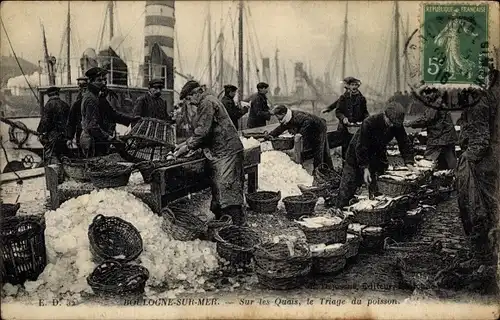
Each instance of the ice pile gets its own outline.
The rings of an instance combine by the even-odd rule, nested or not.
[[[89,250],[88,228],[96,214],[107,216],[117,216],[131,223],[140,231],[144,247],[138,262],[149,270],[150,277],[146,285],[151,286],[167,285],[171,289],[181,286],[196,289],[201,288],[205,282],[205,277],[218,267],[215,243],[197,240],[186,242],[173,240],[161,228],[162,218],[154,213],[141,201],[131,194],[124,191],[109,189],[104,189],[69,200],[61,205],[56,211],[45,212],[46,224],[45,236],[47,252],[47,265],[44,271],[36,281],[25,283],[26,291],[41,294],[59,294],[69,292],[92,292],[85,279],[96,266],[91,260],[91,254]]]
[[[254,138],[252,137],[248,138],[242,137],[240,137],[240,139],[244,147],[244,149],[249,149],[260,146],[260,142]]]
[[[282,198],[294,195],[299,195],[302,193],[296,185],[301,184],[308,186],[312,185],[313,179],[301,165],[292,161],[289,156],[282,152],[276,151],[268,151],[261,154],[261,162],[259,166],[259,189],[267,191],[281,191]]]

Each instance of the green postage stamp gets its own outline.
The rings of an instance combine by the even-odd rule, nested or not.
[[[421,64],[423,80],[427,84],[484,85],[485,79],[488,72],[488,4],[478,4],[442,3],[438,4],[423,3],[423,25],[420,36],[422,41],[421,52],[422,59]]]

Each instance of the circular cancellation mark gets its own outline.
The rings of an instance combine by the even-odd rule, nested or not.
[[[404,55],[407,60],[409,80],[408,84],[414,97],[427,106],[435,109],[462,110],[477,104],[485,93],[498,79],[498,73],[495,69],[492,50],[488,41],[489,24],[488,26],[488,4],[438,4],[424,3],[422,7],[420,28],[414,30],[405,43]]]

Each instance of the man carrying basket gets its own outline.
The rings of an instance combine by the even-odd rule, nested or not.
[[[213,95],[204,90],[197,81],[191,80],[186,83],[180,92],[180,99],[185,99],[197,107],[193,135],[186,141],[175,148],[175,157],[181,156],[192,150],[203,148],[204,155],[209,161],[211,171],[210,175],[212,182],[212,195],[211,210],[217,219],[226,214],[230,216],[235,225],[244,225],[243,202],[243,186],[244,182],[243,161],[243,146],[237,131],[230,118],[224,105]]]

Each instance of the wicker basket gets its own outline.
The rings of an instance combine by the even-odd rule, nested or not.
[[[311,193],[306,193],[299,196],[291,196],[283,198],[283,202],[286,210],[286,214],[289,219],[296,219],[301,217],[301,216],[313,214],[318,198],[317,196]]]
[[[118,217],[106,217],[100,214],[95,216],[88,230],[90,249],[95,261],[100,262],[107,260],[114,260],[126,262],[136,259],[141,253],[143,249],[143,243],[142,238],[138,230],[130,223]]]
[[[21,284],[28,280],[35,281],[43,271],[46,265],[46,252],[44,232],[45,230],[45,220],[35,216],[24,216],[20,217],[12,217],[3,219],[1,229],[1,247],[0,247],[2,262],[1,269],[2,279],[2,283]]]
[[[376,229],[378,230],[374,231],[369,227],[365,227],[361,232],[361,240],[362,238],[361,246],[363,249],[372,250],[378,251],[383,249],[384,239],[384,235],[383,230]]]
[[[174,127],[164,121],[153,118],[142,118],[132,129],[130,133],[120,138],[125,141],[125,150],[123,156],[129,161],[135,162],[150,161],[161,161],[166,160],[167,156],[175,147],[175,131]]]
[[[301,192],[301,193],[305,194],[306,193],[311,193],[315,195],[317,197],[324,197],[322,198],[327,199],[332,196],[329,185],[326,184],[318,186],[306,186],[299,184],[297,186]]]
[[[11,217],[15,216],[20,207],[20,204],[18,203],[14,204],[10,204],[2,203],[1,206],[1,215],[2,219]]]
[[[276,211],[278,203],[281,198],[281,191],[276,192],[270,191],[259,191],[252,193],[246,194],[246,201],[250,209],[255,212],[262,213],[272,213]]]
[[[314,174],[313,186],[327,186],[331,189],[335,189],[339,187],[342,174],[341,172],[330,168],[323,163],[318,166],[315,170],[313,176]]]
[[[215,241],[215,235],[218,230],[224,227],[232,225],[232,220],[231,216],[227,215],[223,215],[219,220],[213,220],[207,223],[207,231],[206,238],[211,241]]]
[[[349,247],[345,244],[335,250],[331,250],[319,253],[313,253],[313,263],[312,272],[319,274],[325,274],[338,272],[344,268],[346,264],[346,258]]]
[[[305,226],[299,224],[299,228],[303,231],[309,244],[335,243],[345,243],[347,235],[348,223],[345,219],[339,224],[329,226],[325,226],[318,228],[308,228]]]
[[[106,261],[98,266],[94,270],[87,278],[87,282],[94,292],[95,294],[103,296],[111,296],[140,295],[144,293],[146,283],[149,278],[149,273],[147,269],[139,265],[121,264],[118,261],[112,260],[110,261]]]
[[[62,157],[61,160],[63,170],[65,175],[74,180],[84,182],[89,181],[89,179],[86,175],[86,171],[88,166],[88,162],[84,159],[70,159],[66,157]]]
[[[181,241],[190,241],[195,239],[207,232],[207,224],[203,221],[189,212],[185,210],[177,210],[166,207],[162,209],[161,214],[163,217],[162,229],[169,234],[175,239]]]
[[[271,142],[274,150],[281,151],[285,150],[289,150],[293,148],[294,146],[294,138],[292,137],[288,138],[284,137],[277,137],[272,139],[271,138]]]
[[[378,178],[377,183],[378,188],[380,193],[388,196],[395,197],[403,195],[407,195],[416,190],[417,186],[418,186],[416,182],[402,181],[398,181],[393,179],[387,178]]]
[[[300,287],[304,285],[307,279],[307,275],[310,273],[312,265],[310,263],[306,268],[292,275],[288,274],[273,273],[268,270],[259,268],[258,266],[255,267],[255,271],[257,275],[260,284],[269,289],[276,290],[287,290],[294,289]]]
[[[112,188],[124,186],[128,184],[129,179],[134,167],[128,165],[115,163],[115,164],[103,166],[90,166],[86,172],[86,176],[90,178],[90,180],[95,187],[100,188]]]
[[[346,241],[347,251],[345,256],[347,260],[348,259],[357,256],[358,252],[361,242],[361,237],[357,235],[349,233],[347,235]]]
[[[256,248],[261,242],[257,233],[249,228],[245,227],[233,226],[223,227],[217,231],[214,237],[217,242],[217,251],[218,255],[233,264],[244,265],[250,263]]]
[[[393,239],[388,237],[384,239],[384,251],[387,252],[393,263],[397,265],[397,259],[404,258],[405,255],[415,253],[420,253],[433,252],[438,253],[443,249],[442,243],[438,240],[431,244],[423,242],[397,242]]]
[[[285,242],[282,241],[277,243],[267,243],[257,247],[254,253],[254,257],[255,265],[264,270],[266,270],[284,275],[288,275],[292,276],[310,266],[312,261],[310,252],[307,244],[303,243],[293,243],[293,256],[291,255],[289,247]]]
[[[403,282],[407,285],[413,288],[426,289],[434,287],[434,279],[438,272],[444,270],[452,264],[453,260],[451,257],[443,253],[429,252],[407,252],[396,258],[396,264],[403,278]]]
[[[370,226],[381,226],[387,224],[390,220],[393,214],[392,213],[394,208],[394,204],[392,203],[382,208],[375,208],[368,210],[356,210],[354,213],[354,221],[360,224]]]

